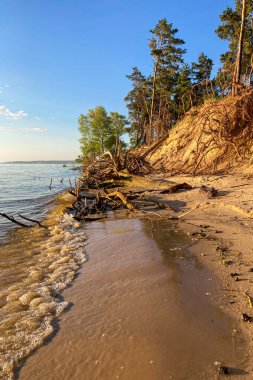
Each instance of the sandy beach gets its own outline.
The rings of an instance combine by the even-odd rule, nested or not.
[[[221,377],[214,362],[219,362],[227,366],[235,379],[252,379],[253,370],[250,358],[252,354],[252,324],[242,321],[242,313],[253,314],[246,294],[253,294],[251,269],[253,265],[251,254],[253,246],[251,232],[250,201],[253,188],[248,177],[242,176],[184,177],[164,178],[165,183],[187,182],[193,186],[192,190],[166,195],[156,195],[157,199],[167,204],[179,215],[198,207],[178,222],[172,222],[180,238],[165,235],[163,228],[155,223],[165,223],[171,213],[170,208],[161,212],[162,218],[150,226],[150,219],[146,220],[149,232],[135,219],[88,223],[85,232],[88,238],[87,252],[88,260],[72,287],[64,291],[64,298],[71,302],[72,308],[60,318],[56,335],[27,360],[20,373],[20,379],[72,379],[149,379],[217,379]],[[202,184],[217,187],[220,191],[218,197],[209,200],[199,189]],[[165,265],[161,251],[171,250],[175,256],[174,247],[180,248],[176,256],[176,266]],[[182,250],[186,241],[192,256],[182,258]]]

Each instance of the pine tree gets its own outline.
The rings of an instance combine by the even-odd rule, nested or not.
[[[192,105],[192,101],[191,86],[192,88],[191,76],[192,72],[190,66],[186,64],[185,63],[179,71],[177,78],[177,84],[175,88],[175,92],[173,100],[177,114],[177,119],[179,119],[190,109],[193,104]]]
[[[217,35],[223,40],[227,40],[229,44],[229,50],[221,55],[222,71],[226,73],[225,78],[227,87],[230,88],[232,84],[236,61],[238,57],[238,51],[240,46],[239,41],[242,19],[242,9],[244,0],[235,0],[235,10],[228,6],[220,16],[222,23],[216,30]],[[252,20],[253,4],[251,0],[246,1],[244,33],[242,44],[242,56],[240,74],[241,74],[239,80],[242,85],[246,85],[247,79],[249,80],[251,68],[251,60],[253,52],[253,35]]]
[[[131,125],[130,129],[130,133],[131,145],[134,147],[147,142],[146,139],[147,129],[150,122],[150,109],[152,88],[150,79],[146,78],[140,71],[137,67],[134,67],[132,73],[126,77],[132,82],[132,90],[126,95],[125,99],[129,113],[129,117]]]
[[[197,62],[193,62],[191,66],[192,76],[192,98],[193,96],[192,105],[199,105],[203,103],[205,99],[209,96],[212,91],[212,83],[210,82],[211,74],[213,66],[213,61],[209,58],[202,52],[199,56]]]
[[[151,55],[153,60],[152,96],[151,98],[150,121],[148,140],[149,143],[158,138],[173,125],[177,113],[176,113],[171,100],[175,94],[175,89],[181,65],[184,63],[183,56],[185,54],[186,50],[181,47],[185,42],[181,39],[177,37],[178,29],[174,28],[172,24],[168,24],[166,19],[162,19],[157,24],[154,29],[150,30],[153,36],[150,40],[149,46]]]

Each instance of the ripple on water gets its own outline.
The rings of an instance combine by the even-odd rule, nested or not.
[[[55,225],[43,230],[37,227],[27,231],[20,229],[13,234],[15,238],[1,246],[1,268],[0,285],[2,290],[0,296],[0,379],[12,379],[14,375],[14,370],[29,353],[41,345],[48,336],[53,333],[52,321],[65,310],[69,303],[59,296],[60,292],[73,280],[77,270],[86,259],[84,252],[85,238],[80,224],[69,215],[65,214],[60,216],[55,211],[54,218]]]

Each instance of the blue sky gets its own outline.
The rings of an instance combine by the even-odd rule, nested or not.
[[[0,161],[19,160],[66,159],[75,159],[79,153],[77,118],[80,113],[86,113],[88,109],[102,104],[109,111],[127,112],[123,100],[131,86],[125,75],[131,72],[133,66],[138,66],[146,75],[153,70],[148,48],[149,30],[154,27],[159,19],[165,18],[179,29],[179,36],[185,40],[187,50],[186,61],[190,63],[196,59],[201,51],[211,57],[218,67],[220,53],[226,49],[226,44],[218,39],[214,31],[219,24],[219,15],[227,5],[233,5],[233,0],[177,0],[117,0],[0,0],[1,7],[0,20],[1,29],[0,38]]]

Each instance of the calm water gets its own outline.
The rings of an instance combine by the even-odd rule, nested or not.
[[[65,167],[61,164],[52,163],[34,164],[17,164],[10,163],[6,164],[0,164],[0,212],[15,216],[18,214],[33,218],[42,219],[48,210],[51,201],[57,193],[70,186],[69,180],[73,185],[76,177],[80,175],[79,171],[71,170],[76,164],[69,164]],[[15,225],[0,216],[0,243],[6,236],[6,232],[15,227]],[[49,187],[52,178],[52,186],[51,191]]]
[[[14,369],[26,355],[41,345],[45,338],[53,332],[52,321],[69,305],[60,295],[61,291],[72,281],[81,263],[85,261],[84,248],[84,234],[80,225],[71,216],[64,214],[64,208],[69,204],[67,194],[55,195],[69,186],[69,180],[74,184],[76,176],[81,174],[77,171],[70,170],[71,166],[65,167],[60,164],[0,164],[0,211],[16,217],[18,213],[36,219],[43,219],[43,223],[47,228],[41,228],[36,225],[32,228],[15,228],[14,224],[2,218],[0,222],[1,239],[0,244],[0,379],[14,379]],[[48,189],[52,177],[52,190]]]

